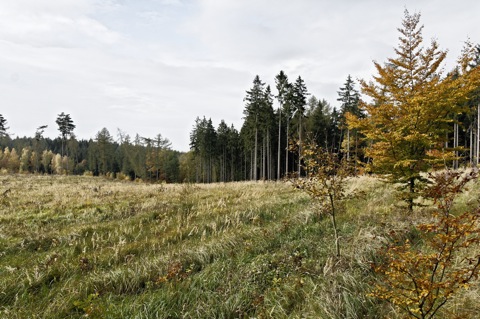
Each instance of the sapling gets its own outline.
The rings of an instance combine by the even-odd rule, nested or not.
[[[343,202],[346,198],[345,190],[346,180],[348,176],[347,166],[344,160],[340,159],[338,155],[320,147],[315,142],[311,142],[303,146],[302,153],[303,166],[307,176],[303,178],[295,178],[291,180],[295,187],[305,192],[319,204],[319,214],[330,216],[335,239],[335,248],[336,256],[340,258],[340,237],[337,224],[337,215],[342,209]]]
[[[452,213],[452,207],[455,199],[464,190],[467,183],[477,178],[478,173],[474,171],[466,174],[459,171],[452,171],[448,170],[430,176],[434,183],[424,191],[424,197],[433,199],[436,209],[432,214],[430,222],[420,224],[415,227],[419,234],[421,239],[420,243],[414,244],[408,240],[396,239],[394,243],[384,248],[381,252],[383,262],[373,266],[375,271],[380,278],[370,295],[390,302],[411,318],[426,319],[435,318],[447,302],[451,300],[460,290],[468,288],[472,281],[479,277],[480,265],[480,256],[478,248],[480,241],[480,206],[457,215]]]

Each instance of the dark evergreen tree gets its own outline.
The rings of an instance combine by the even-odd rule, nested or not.
[[[262,109],[265,109],[265,83],[263,83],[257,74],[253,81],[253,86],[250,90],[246,91],[246,96],[244,100],[246,103],[244,111],[244,123],[242,128],[245,144],[245,148],[251,152],[250,166],[251,170],[250,179],[257,180],[258,178],[258,151],[259,131]],[[252,146],[252,136],[254,142]]]
[[[8,135],[7,131],[8,129],[7,125],[7,121],[1,113],[0,115],[0,138],[3,137],[7,137]]]
[[[260,122],[262,142],[261,159],[262,159],[261,166],[261,176],[262,180],[271,179],[273,174],[272,144],[272,140],[274,135],[275,119],[273,107],[273,98],[270,87],[268,84],[265,90],[263,103],[261,108],[260,117]]]
[[[68,137],[73,137],[73,130],[77,127],[73,124],[73,120],[71,119],[70,114],[66,114],[63,112],[59,114],[56,120],[57,125],[61,135],[62,145],[61,156],[63,157],[65,154],[64,150],[64,146],[66,143]],[[68,173],[69,171],[69,162],[67,158],[66,172]],[[66,153],[68,159],[68,146],[67,148],[67,152]]]
[[[58,129],[60,132],[61,137],[62,141],[62,150],[61,154],[63,158],[64,155],[64,146],[68,137],[69,137],[73,134],[73,130],[77,127],[73,124],[73,120],[71,118],[70,114],[66,114],[63,112],[59,114],[56,120],[57,126],[58,124]]]
[[[104,128],[96,134],[95,143],[96,157],[96,171],[101,175],[105,175],[108,173],[113,173],[114,147],[113,143],[113,139],[109,132],[107,128]]]
[[[341,138],[341,117],[339,113],[335,107],[334,106],[332,113],[331,113],[329,129],[330,149],[331,153],[335,153],[339,152],[339,147],[338,149],[339,142],[338,142]]]
[[[309,100],[308,104],[309,108],[307,112],[307,116],[306,129],[309,133],[311,138],[314,140],[317,145],[321,146],[326,149],[330,149],[331,139],[330,140],[331,122],[331,108],[326,100],[319,101],[314,95]]]
[[[230,181],[240,180],[242,171],[241,166],[241,148],[240,137],[239,133],[232,124],[228,131],[227,147],[227,151],[230,161],[230,166],[229,164],[230,172]]]
[[[49,126],[47,125],[42,125],[36,129],[35,136],[33,142],[34,161],[33,159],[34,170],[36,173],[40,172],[41,168],[40,166],[41,162],[41,153],[42,153],[44,148],[45,148],[44,144],[44,140],[43,136],[44,130]]]
[[[144,138],[146,142],[147,148],[147,156],[146,160],[147,170],[152,176],[156,181],[162,180],[166,180],[166,172],[165,167],[167,159],[167,154],[170,149],[171,144],[169,140],[165,138],[163,138],[161,134],[157,134],[157,136],[153,139]]]
[[[281,176],[281,153],[282,137],[281,139],[282,133],[282,125],[281,125],[283,117],[282,116],[282,111],[284,107],[290,87],[290,83],[288,82],[288,78],[282,69],[275,78],[275,82],[276,86],[278,92],[276,97],[279,103],[278,114],[277,112],[278,120],[278,133],[277,137],[278,141],[277,160],[277,181]],[[288,146],[288,140],[286,144]],[[287,151],[287,157],[288,155],[288,149]],[[285,137],[288,139],[288,136]]]
[[[363,111],[359,107],[360,94],[355,88],[355,84],[350,75],[348,75],[347,79],[343,87],[340,88],[340,91],[338,91],[339,98],[336,100],[341,102],[340,111],[341,116],[343,122],[346,113],[348,112],[358,117],[363,117]]]
[[[227,161],[228,152],[229,128],[223,119],[221,121],[217,129],[217,151],[219,158],[218,157],[219,175],[219,181],[223,182],[227,181],[227,173],[228,159]]]
[[[217,142],[217,134],[213,126],[211,119],[207,120],[205,117],[201,119],[197,117],[196,122],[190,136],[190,146],[195,155],[196,161],[196,181],[207,183],[212,182],[214,177],[214,164]]]
[[[297,162],[298,175],[302,174],[301,173],[301,156],[302,152],[303,134],[304,129],[303,124],[305,116],[307,100],[308,93],[306,85],[303,79],[299,76],[293,85],[292,90],[292,99],[294,111],[293,116],[295,123],[297,127],[298,151],[298,164]]]
[[[356,165],[358,153],[358,132],[357,128],[352,131],[346,126],[346,114],[349,113],[359,118],[363,118],[364,114],[359,106],[360,96],[359,92],[355,88],[355,84],[350,75],[349,74],[343,88],[342,86],[338,92],[339,98],[336,100],[341,102],[340,111],[340,127],[341,135],[339,141],[339,149],[343,149],[346,156],[347,161],[350,161],[350,157],[352,148],[354,153],[354,162]]]
[[[162,162],[162,169],[160,177],[161,180],[167,182],[171,183],[176,182],[180,182],[180,166],[179,159],[180,155],[179,153],[168,148],[164,148],[161,152],[163,157]]]

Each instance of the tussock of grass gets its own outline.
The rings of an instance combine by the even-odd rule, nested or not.
[[[351,178],[347,192],[358,194],[346,202],[346,211],[340,215],[340,233],[345,246],[342,259],[332,258],[331,243],[333,235],[328,219],[318,215],[307,196],[282,183],[244,183],[197,185],[164,185],[128,183],[88,177],[32,176],[0,176],[0,216],[0,317],[5,318],[115,318],[367,318],[397,317],[389,306],[365,297],[374,277],[369,264],[375,259],[375,251],[388,239],[388,230],[407,230],[413,221],[396,207],[395,194],[391,187],[372,177]],[[471,290],[463,297],[470,311],[479,311],[475,301],[479,290]],[[472,185],[470,193],[464,193],[463,205],[470,205],[479,185]]]

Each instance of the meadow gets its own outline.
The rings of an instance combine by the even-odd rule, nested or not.
[[[333,232],[328,217],[319,215],[315,206],[306,195],[284,182],[250,182],[219,184],[150,184],[117,181],[93,177],[67,176],[1,175],[0,180],[0,318],[349,318],[398,318],[402,317],[388,303],[371,298],[368,294],[375,279],[371,264],[378,259],[377,252],[388,240],[388,234],[394,231],[413,237],[412,224],[428,218],[428,207],[416,210],[412,215],[399,203],[392,186],[372,177],[351,178],[348,182],[347,192],[358,194],[346,200],[344,211],[338,216],[342,253],[340,258],[334,257]],[[478,282],[454,299],[447,307],[453,314],[458,309],[473,315],[480,313]],[[458,210],[478,204],[479,182],[464,193],[456,205]]]

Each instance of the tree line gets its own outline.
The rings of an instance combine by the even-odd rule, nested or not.
[[[246,91],[243,124],[239,131],[232,125],[228,125],[222,120],[216,129],[210,119],[197,117],[190,135],[191,151],[189,155],[190,167],[189,180],[197,182],[220,182],[246,180],[273,180],[282,178],[292,172],[301,173],[302,167],[299,155],[305,138],[313,139],[333,152],[344,150],[350,155],[360,157],[358,136],[354,135],[350,138],[350,130],[345,126],[346,112],[362,116],[363,112],[359,109],[360,93],[356,90],[354,81],[349,75],[339,91],[340,108],[333,107],[325,100],[310,94],[302,77],[298,76],[294,82],[290,82],[284,71],[280,71],[275,78],[275,94],[270,86],[263,82],[257,74],[250,89]]]
[[[96,135],[94,139],[84,140],[78,140],[73,132],[76,127],[70,115],[62,112],[55,121],[58,126],[59,136],[53,139],[44,137],[43,134],[48,125],[38,127],[33,137],[11,138],[8,132],[7,120],[0,114],[0,170],[6,173],[67,174],[105,176],[121,179],[153,181],[179,182],[183,180],[179,168],[181,153],[173,150],[168,139],[159,134],[152,138],[142,137],[137,134],[133,139],[119,128],[116,141],[106,128],[101,129]]]
[[[0,168],[10,172],[21,172],[106,175],[124,178],[174,182],[197,182],[202,183],[253,180],[278,180],[292,174],[305,175],[302,154],[305,143],[314,143],[347,163],[352,174],[371,172],[389,175],[392,181],[403,183],[412,197],[417,185],[423,183],[421,172],[440,166],[478,166],[480,145],[480,46],[467,41],[455,68],[444,75],[443,64],[446,54],[434,40],[425,49],[423,41],[419,14],[409,14],[407,10],[400,31],[400,42],[395,51],[396,56],[383,63],[374,62],[378,74],[370,81],[363,80],[355,81],[349,74],[338,92],[338,108],[313,95],[300,75],[291,81],[285,72],[281,71],[275,76],[273,89],[256,74],[250,89],[246,90],[244,100],[243,123],[239,130],[222,120],[217,126],[207,117],[197,117],[190,134],[190,152],[182,153],[172,150],[170,142],[160,134],[152,138],[136,135],[133,139],[119,129],[115,140],[105,127],[97,133],[94,139],[76,140],[74,133],[75,126],[69,114],[60,113],[56,120],[60,134],[56,139],[42,138],[46,125],[38,127],[34,137],[10,139],[6,120],[0,113],[0,145],[2,150]]]
[[[420,14],[411,14],[406,10],[400,34],[400,44],[395,50],[396,56],[387,60],[384,64],[373,62],[378,72],[371,81],[359,80],[360,92],[356,88],[356,83],[350,75],[338,92],[339,108],[333,107],[326,101],[310,94],[301,75],[291,82],[283,70],[275,76],[275,89],[263,82],[258,75],[254,78],[252,86],[246,93],[244,99],[243,124],[239,132],[222,121],[216,130],[210,118],[197,118],[190,136],[191,151],[189,157],[191,171],[187,175],[190,181],[207,182],[242,180],[269,180],[280,179],[292,173],[304,175],[302,150],[307,140],[346,161],[352,174],[363,172],[373,172],[389,175],[392,181],[408,184],[410,194],[415,192],[416,185],[423,182],[421,172],[440,166],[476,166],[479,160],[480,120],[480,45],[474,45],[467,41],[454,69],[444,75],[443,64],[446,54],[434,39],[425,49],[422,36],[423,25],[419,24]]]

